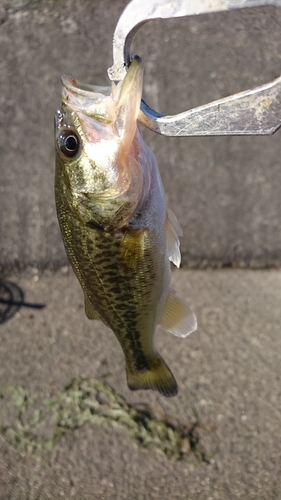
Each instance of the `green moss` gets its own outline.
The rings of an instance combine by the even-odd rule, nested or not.
[[[189,453],[195,454],[199,461],[208,462],[217,451],[215,429],[205,429],[214,436],[215,445],[211,454],[206,452],[202,443],[202,428],[200,424],[198,414],[194,412],[195,422],[188,428],[171,421],[166,416],[162,420],[154,417],[151,408],[139,409],[130,405],[106,383],[94,378],[81,378],[73,378],[53,399],[44,401],[40,409],[36,408],[36,397],[29,398],[27,392],[21,387],[13,387],[1,392],[2,398],[2,405],[6,405],[14,415],[11,425],[2,424],[0,419],[0,432],[11,445],[22,454],[32,454],[47,462],[50,455],[63,435],[86,424],[93,425],[108,424],[121,427],[126,430],[137,445],[160,452],[169,458],[180,460]],[[46,430],[49,437],[45,437]]]

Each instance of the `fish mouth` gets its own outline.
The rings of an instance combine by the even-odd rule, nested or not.
[[[106,87],[87,84],[82,83],[71,77],[63,74],[61,78],[62,86],[62,102],[70,111],[81,113],[94,118],[98,121],[105,123],[113,123],[116,118],[116,113],[115,104],[111,96],[111,87]]]

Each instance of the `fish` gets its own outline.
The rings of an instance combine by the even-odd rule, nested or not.
[[[55,115],[56,170],[55,177],[55,197],[58,220],[67,255],[84,293],[86,316],[91,320],[100,320],[114,332],[124,352],[128,387],[132,390],[152,389],[167,397],[177,395],[178,387],[174,375],[156,348],[154,336],[157,324],[181,338],[197,329],[197,317],[170,286],[171,277],[170,260],[179,268],[181,259],[179,238],[182,234],[181,227],[172,211],[167,208],[164,190],[155,156],[142,137],[138,122],[143,82],[143,63],[138,55],[132,59],[124,80],[106,88],[83,84],[68,76],[62,76],[62,105]]]

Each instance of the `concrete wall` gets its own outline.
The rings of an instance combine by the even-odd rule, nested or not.
[[[60,74],[65,73],[88,83],[107,84],[106,70],[112,63],[112,34],[127,0],[44,0],[38,1],[10,0],[0,7],[0,257],[1,267],[35,265],[39,267],[53,267],[67,263],[56,219],[53,190],[54,170],[53,116],[60,99]],[[157,157],[170,206],[177,215],[184,230],[182,242],[183,265],[195,267],[238,265],[243,266],[279,266],[281,262],[281,233],[280,228],[281,206],[280,132],[271,137],[167,138],[145,131],[145,137]],[[141,55],[145,63],[144,98],[159,111],[171,114],[268,82],[281,74],[280,30],[281,26],[281,8],[262,7],[167,21],[154,21],[142,27],[134,42],[133,51]]]

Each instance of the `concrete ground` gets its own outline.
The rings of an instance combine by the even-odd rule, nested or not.
[[[123,354],[113,333],[98,322],[90,322],[84,315],[82,293],[72,271],[65,267],[55,273],[47,272],[43,274],[31,268],[21,275],[7,276],[0,286],[1,296],[0,391],[1,395],[0,480],[0,499],[7,500],[74,498],[78,500],[107,499],[153,499],[228,500],[232,499],[281,500],[281,447],[280,436],[281,414],[281,340],[280,329],[281,271],[218,270],[214,271],[177,271],[172,274],[173,285],[195,310],[198,317],[199,330],[186,339],[180,339],[161,331],[157,332],[157,346],[179,381],[178,397],[167,399],[151,391],[131,392],[126,385]],[[97,391],[96,379],[104,381]],[[165,455],[159,448],[167,442]],[[164,429],[153,434],[155,425]],[[109,395],[108,383],[114,390]],[[140,424],[146,417],[146,427]],[[124,397],[119,401],[116,393]],[[54,405],[46,404],[51,399]]]

